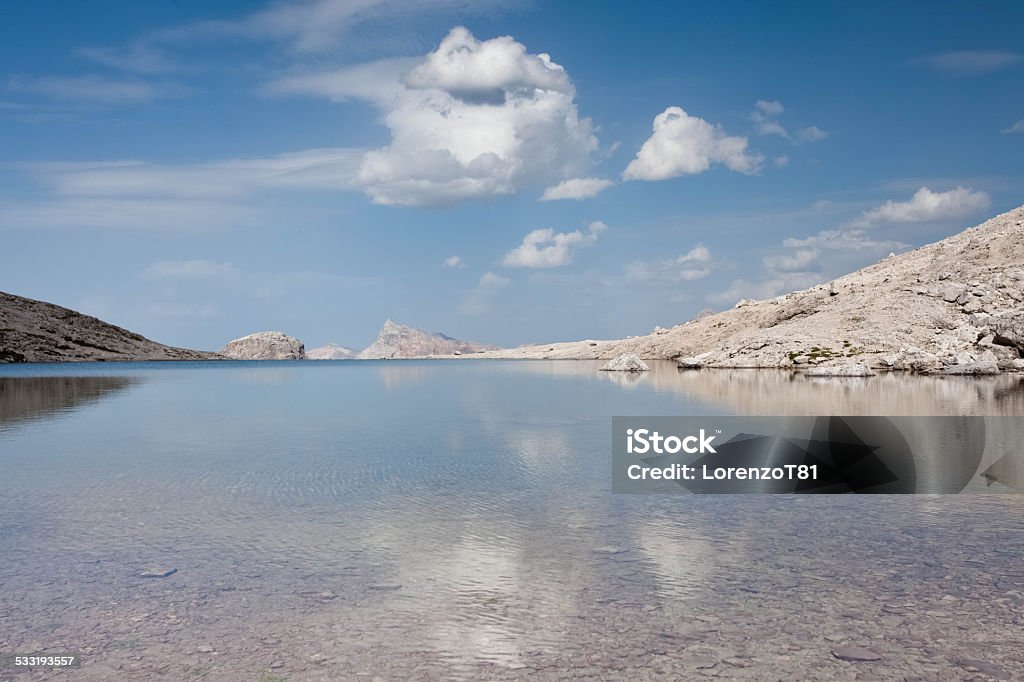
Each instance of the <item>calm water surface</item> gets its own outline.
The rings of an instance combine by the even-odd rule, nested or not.
[[[598,372],[591,362],[402,361],[377,362],[105,364],[0,366],[0,652],[81,652],[85,666],[76,671],[26,673],[25,679],[544,679],[584,678],[679,679],[1022,679],[1024,672],[1024,499],[1018,495],[789,497],[747,496],[624,496],[610,493],[610,418],[614,415],[743,414],[966,414],[1024,416],[1024,380],[1010,376],[980,379],[885,376],[864,380],[810,380],[773,372],[679,372],[668,362],[641,376]],[[866,647],[881,660],[840,661],[843,647]],[[178,571],[167,578],[139,578],[153,567]]]

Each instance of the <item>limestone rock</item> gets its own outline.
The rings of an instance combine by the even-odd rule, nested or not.
[[[994,342],[1001,345],[1011,346],[1024,354],[1024,313],[1017,313],[995,318],[989,318],[988,323],[994,333]]]
[[[681,358],[677,361],[677,366],[681,369],[699,369],[705,366],[708,359],[714,355],[714,351],[709,351],[698,355]]]
[[[443,334],[430,332],[398,324],[389,318],[381,328],[375,342],[359,353],[358,357],[364,359],[415,358],[442,355],[453,355],[457,352],[461,355],[473,354],[486,350],[497,350],[496,346],[458,340]]]
[[[957,301],[965,292],[966,288],[962,285],[950,284],[944,287],[941,291],[941,296],[944,301],[952,303]]]
[[[235,360],[298,360],[305,359],[304,344],[299,340],[278,331],[257,332],[229,342],[221,351],[223,355]]]
[[[627,353],[615,357],[599,369],[602,371],[614,371],[637,372],[648,371],[649,367],[637,354]]]
[[[965,375],[969,376],[990,375],[995,375],[1001,373],[996,363],[991,361],[979,361],[970,363],[952,365],[942,369],[938,373],[950,375]]]
[[[347,347],[332,343],[306,351],[306,359],[313,360],[332,360],[353,359],[358,356],[358,351]]]
[[[867,377],[874,376],[875,373],[865,365],[860,363],[845,363],[838,365],[828,365],[813,367],[806,370],[804,374],[811,377]]]

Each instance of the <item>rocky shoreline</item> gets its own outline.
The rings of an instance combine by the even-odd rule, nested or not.
[[[949,238],[882,261],[825,284],[763,301],[742,300],[731,310],[700,317],[669,329],[657,327],[651,334],[619,340],[589,340],[529,346],[474,355],[479,358],[608,360],[629,352],[645,359],[670,359],[689,369],[787,369],[837,375],[854,364],[862,377],[881,371],[905,371],[930,374],[982,375],[1024,371],[1024,207],[1020,207]]]

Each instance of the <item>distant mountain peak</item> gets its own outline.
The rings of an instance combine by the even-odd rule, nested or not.
[[[497,346],[459,340],[441,333],[431,332],[400,324],[388,317],[379,331],[376,341],[357,355],[363,359],[380,359],[425,357],[435,355],[443,355],[475,353],[486,350],[496,350]]]
[[[358,357],[359,352],[351,348],[335,343],[328,343],[323,346],[311,349],[306,351],[306,359],[313,360],[332,360],[353,359]]]

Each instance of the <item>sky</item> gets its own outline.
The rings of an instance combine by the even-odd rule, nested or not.
[[[1024,203],[1024,4],[1018,2],[792,3],[495,2],[487,0],[280,0],[270,3],[184,0],[133,3],[98,1],[0,4],[0,290],[67,306],[173,345],[213,350],[252,331],[281,330],[314,347],[331,342],[358,348],[370,345],[384,319],[501,346],[642,334],[748,298],[767,298],[810,286],[956,232]]]

